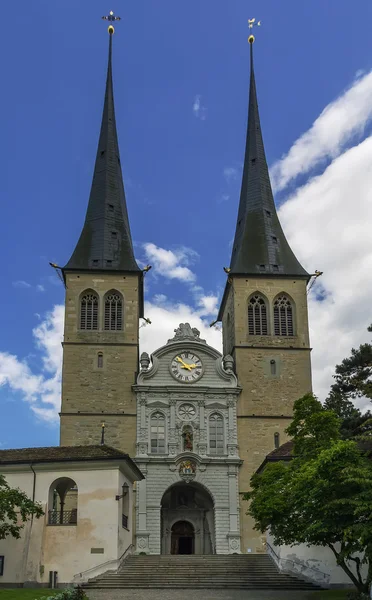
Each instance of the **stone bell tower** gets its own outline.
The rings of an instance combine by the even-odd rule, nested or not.
[[[237,376],[242,390],[237,406],[237,418],[239,453],[244,462],[241,468],[239,485],[240,497],[249,490],[250,478],[269,452],[286,441],[285,429],[290,423],[294,401],[312,389],[306,289],[310,276],[300,264],[289,246],[279,221],[274,201],[265,154],[259,116],[253,60],[253,48],[254,36],[249,36],[251,66],[248,123],[244,164],[239,208],[235,235],[228,277],[218,318],[223,324],[223,353],[234,356]],[[242,552],[265,552],[264,539],[253,528],[254,523],[246,514],[248,504],[244,500],[241,505]]]
[[[131,388],[135,381],[138,370],[139,338],[138,322],[143,313],[143,274],[136,262],[134,255],[123,183],[115,118],[112,70],[112,45],[114,29],[110,24],[108,66],[102,121],[92,184],[84,225],[73,254],[62,271],[66,286],[62,397],[60,445],[99,444],[101,437],[101,423],[106,422],[106,432],[105,443],[134,455],[135,449],[136,425],[136,404]]]

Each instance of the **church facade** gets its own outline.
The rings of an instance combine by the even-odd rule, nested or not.
[[[206,344],[190,324],[181,324],[167,344],[149,356],[139,353],[139,320],[143,315],[143,270],[139,269],[134,255],[124,189],[115,119],[112,68],[112,36],[111,31],[104,107],[93,178],[85,222],[74,252],[62,271],[66,286],[66,299],[60,444],[64,446],[96,443],[102,420],[106,426],[106,444],[132,455],[145,477],[136,487],[134,544],[137,552],[155,553],[258,553],[266,551],[265,538],[255,531],[242,495],[248,491],[250,479],[267,454],[287,440],[285,430],[291,420],[293,401],[312,390],[306,290],[310,277],[293,254],[279,222],[272,193],[259,116],[253,60],[253,39],[250,44],[251,68],[247,133],[240,201],[231,260],[218,317],[223,329],[223,355]]]
[[[182,324],[165,346],[154,352],[150,369],[147,354],[141,356],[141,371],[134,389],[137,396],[137,428],[136,461],[146,478],[137,487],[137,523],[136,544],[137,550],[153,553],[226,554],[240,550],[240,533],[238,489],[238,472],[241,462],[238,452],[236,414],[236,406],[240,391],[233,369],[233,360],[231,356],[224,357],[200,338],[199,332],[188,324]]]

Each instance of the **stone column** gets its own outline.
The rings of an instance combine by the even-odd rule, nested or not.
[[[229,456],[238,456],[237,435],[237,427],[235,415],[236,399],[233,395],[229,395],[227,400],[228,412],[228,436],[227,451]]]
[[[139,408],[138,412],[139,416],[139,424],[137,441],[136,445],[137,455],[139,457],[143,456],[147,456],[148,450],[148,433],[146,421],[146,410],[147,400],[146,393],[142,392],[138,395],[138,404]]]
[[[203,397],[198,400],[199,408],[199,425],[200,429],[198,449],[201,456],[205,456],[207,452],[207,434],[205,426],[205,401]]]
[[[175,411],[176,405],[176,399],[170,397],[169,401],[170,409],[169,435],[168,433],[168,448],[169,456],[176,456],[178,452],[179,440],[179,432],[176,428],[176,415]]]
[[[138,528],[136,534],[136,551],[149,553],[149,533],[147,530],[147,484],[146,480],[147,470],[147,465],[141,464],[139,466],[142,472],[145,476],[145,478],[137,483],[137,504],[138,524]]]
[[[229,485],[229,531],[228,535],[229,545],[229,553],[240,553],[240,540],[239,523],[238,500],[238,484],[237,480],[238,472],[238,467],[235,465],[229,465],[228,475]]]

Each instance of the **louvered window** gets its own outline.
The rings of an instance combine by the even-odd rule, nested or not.
[[[150,437],[151,443],[151,454],[165,454],[165,418],[163,413],[159,412],[155,412],[151,418],[151,433]]]
[[[267,307],[264,299],[261,295],[257,294],[250,298],[248,306],[248,329],[249,335],[268,335]]]
[[[80,329],[85,330],[98,330],[98,296],[92,292],[90,292],[83,295],[81,299],[80,316]]]
[[[209,419],[209,442],[210,454],[219,455],[224,454],[224,424],[223,417],[217,413],[213,413]]]
[[[106,295],[105,300],[104,327],[105,330],[109,330],[113,331],[122,330],[122,324],[123,304],[121,295],[116,292],[111,292]]]
[[[275,300],[274,305],[274,334],[280,336],[294,336],[293,317],[293,310],[291,302],[287,296],[281,295]]]

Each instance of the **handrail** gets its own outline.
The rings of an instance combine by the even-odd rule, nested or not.
[[[117,564],[116,569],[119,569],[126,556],[131,548],[134,548],[134,545],[131,543],[122,554],[118,559],[112,559],[99,564],[86,570],[81,572],[74,575],[74,579],[77,577],[82,577],[86,575],[90,572],[94,571],[103,567],[110,564],[115,563]]]
[[[295,565],[296,564],[306,568],[307,571],[307,569],[311,570],[320,574],[325,578],[329,578],[329,575],[328,575],[319,569],[309,566],[302,562],[298,560],[294,560],[284,557],[280,557],[275,551],[271,545],[266,541],[266,545],[269,549],[270,553],[274,554],[278,562],[282,561],[286,561],[291,563]]]

